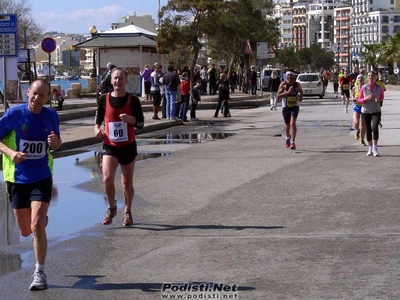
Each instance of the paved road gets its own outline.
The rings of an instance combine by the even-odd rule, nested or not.
[[[203,118],[205,122],[167,129],[157,133],[234,133],[228,138],[205,143],[141,145],[139,150],[156,152],[169,151],[170,155],[137,164],[135,174],[135,203],[134,218],[137,223],[133,228],[121,228],[121,213],[110,227],[100,225],[102,214],[99,215],[99,224],[65,238],[51,239],[47,267],[50,289],[44,292],[32,293],[27,290],[32,269],[30,243],[0,248],[12,254],[20,254],[24,261],[21,268],[1,276],[0,293],[4,299],[162,299],[162,286],[166,283],[220,283],[238,287],[237,296],[241,299],[399,299],[400,269],[399,181],[398,162],[400,151],[398,92],[387,92],[384,107],[379,151],[382,157],[366,157],[366,148],[355,141],[351,129],[351,114],[345,114],[343,106],[335,98],[305,100],[299,117],[297,151],[285,149],[282,134],[282,119],[280,111],[271,111],[266,107],[233,110],[231,118]],[[99,204],[92,209],[105,208],[100,176],[77,185],[83,195],[88,192],[99,195]],[[53,219],[50,212],[50,226],[68,226],[69,215],[79,214],[87,199],[81,196],[82,204],[70,208],[63,220]],[[68,195],[59,195],[58,201],[69,201]],[[200,293],[193,292],[187,295],[200,299]],[[146,135],[140,139],[152,140]]]

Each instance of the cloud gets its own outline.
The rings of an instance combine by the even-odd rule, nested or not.
[[[87,33],[90,26],[95,25],[99,31],[110,29],[111,23],[118,22],[119,18],[127,13],[127,9],[119,5],[113,4],[114,5],[109,5],[98,8],[85,9],[81,9],[70,11],[66,11],[62,13],[51,12],[45,12],[35,13],[34,18],[35,16],[37,22],[45,27],[47,31],[59,31],[69,33]]]

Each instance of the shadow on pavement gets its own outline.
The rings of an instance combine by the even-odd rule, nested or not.
[[[266,230],[273,229],[279,229],[286,228],[283,226],[238,226],[216,225],[178,225],[156,224],[149,224],[137,223],[132,227],[129,228],[136,229],[140,229],[154,231],[170,231],[174,230],[193,229],[200,229],[205,230],[214,229],[218,230],[222,229],[226,229],[230,230],[231,229],[235,230],[256,229],[262,229]],[[147,227],[152,226],[154,227]]]

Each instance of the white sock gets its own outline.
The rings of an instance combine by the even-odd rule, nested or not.
[[[369,150],[372,150],[373,147],[371,146],[369,146]]]
[[[373,149],[377,150],[377,146],[375,145],[373,145]]]
[[[45,266],[44,264],[40,264],[36,263],[36,268],[35,272],[44,272]]]

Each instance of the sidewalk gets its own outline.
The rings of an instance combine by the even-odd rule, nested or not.
[[[97,104],[95,98],[76,98],[72,99],[66,99],[64,103],[63,110],[58,112],[60,117],[61,124],[60,126],[63,143],[59,150],[61,151],[94,144],[100,141],[94,137],[93,130],[93,125]],[[153,112],[152,102],[146,100],[142,97],[138,97],[141,100],[143,112],[145,117],[145,125],[143,129],[135,131],[137,135],[153,131],[161,130],[167,128],[183,124],[183,121],[168,120],[164,119],[158,120],[152,120]],[[232,108],[258,107],[269,103],[269,93],[263,92],[263,97],[259,96],[253,96],[247,95],[238,91],[231,95],[229,107]],[[213,117],[214,111],[217,105],[218,95],[209,96],[202,96],[202,100],[198,105],[197,114],[198,120],[210,119]],[[0,118],[4,112],[4,106],[0,103]],[[161,119],[161,110],[158,115]],[[11,104],[12,107],[18,104]],[[92,120],[87,118],[93,117]]]

